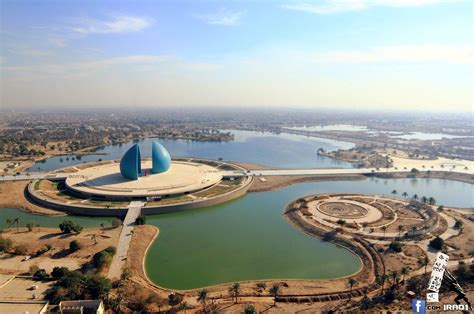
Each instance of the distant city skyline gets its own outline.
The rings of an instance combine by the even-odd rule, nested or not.
[[[468,0],[409,0],[221,1],[13,1],[3,0],[0,4],[1,24],[0,37],[1,109],[46,108],[85,108],[130,107],[144,108],[209,106],[216,107],[310,108],[400,110],[473,112],[474,26],[473,16],[474,4]]]

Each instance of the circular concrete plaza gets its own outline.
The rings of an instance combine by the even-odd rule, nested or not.
[[[342,219],[358,223],[370,223],[378,220],[382,218],[383,214],[380,210],[369,204],[341,197],[342,196],[330,196],[327,198],[314,201],[308,203],[308,207],[313,214],[322,219],[334,222]]]
[[[156,196],[167,196],[192,192],[204,189],[220,182],[223,177],[223,172],[211,166],[202,163],[183,161],[172,161],[170,169],[166,172],[157,174],[150,173],[152,164],[151,160],[142,161],[141,166],[143,175],[137,180],[124,179],[120,173],[119,163],[114,163],[88,167],[68,176],[65,182],[67,188],[86,196],[94,196],[116,198],[122,197],[133,198]]]

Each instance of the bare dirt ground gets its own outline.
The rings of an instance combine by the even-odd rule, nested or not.
[[[55,228],[40,228],[39,232],[36,227],[30,232],[25,228],[16,229],[16,227],[5,231],[1,236],[12,239],[14,246],[22,244],[26,245],[28,252],[24,255],[3,254],[0,258],[0,272],[6,272],[23,273],[28,271],[30,266],[36,265],[40,268],[44,268],[47,272],[51,272],[55,266],[65,266],[72,270],[78,269],[84,263],[90,260],[93,254],[110,246],[116,246],[118,239],[120,228],[114,229],[110,228],[103,230],[99,228],[90,228],[84,229],[79,235],[66,235],[61,233],[59,229]],[[52,246],[51,250],[37,257],[32,257],[30,260],[22,261],[25,256],[33,254],[38,250],[48,244]],[[73,253],[69,253],[69,244],[72,240],[76,240],[82,245],[81,249]],[[91,235],[96,235],[97,244],[96,245]]]
[[[30,212],[37,214],[44,215],[55,215],[64,216],[65,214],[61,212],[56,211],[46,208],[35,205],[30,202],[25,198],[24,191],[30,181],[12,181],[8,182],[0,182],[0,195],[2,196],[0,199],[0,207],[13,208],[18,208]]]
[[[456,249],[452,252],[449,253],[454,258],[467,258],[474,250],[474,222],[470,221],[471,220],[465,218],[465,216],[458,213],[454,211],[446,211],[449,215],[456,219],[460,219],[463,223],[463,227],[461,232],[458,236],[450,237],[445,243],[451,246]]]
[[[33,280],[29,278],[15,278],[0,288],[0,300],[33,300],[32,295],[35,294],[37,299],[42,299],[42,293],[46,290],[51,287],[53,283],[49,281],[41,281]],[[33,285],[38,288],[34,290],[29,290]]]

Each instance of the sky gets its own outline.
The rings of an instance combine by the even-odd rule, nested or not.
[[[150,1],[42,0],[0,0],[0,77],[1,109],[54,108],[160,107],[260,107],[412,110],[473,112],[474,28],[474,2],[470,0],[273,0],[208,1],[162,0]]]

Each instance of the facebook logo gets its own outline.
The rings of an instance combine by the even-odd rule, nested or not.
[[[412,302],[412,309],[413,313],[421,314],[425,314],[426,310],[426,301],[424,300],[413,299]]]

